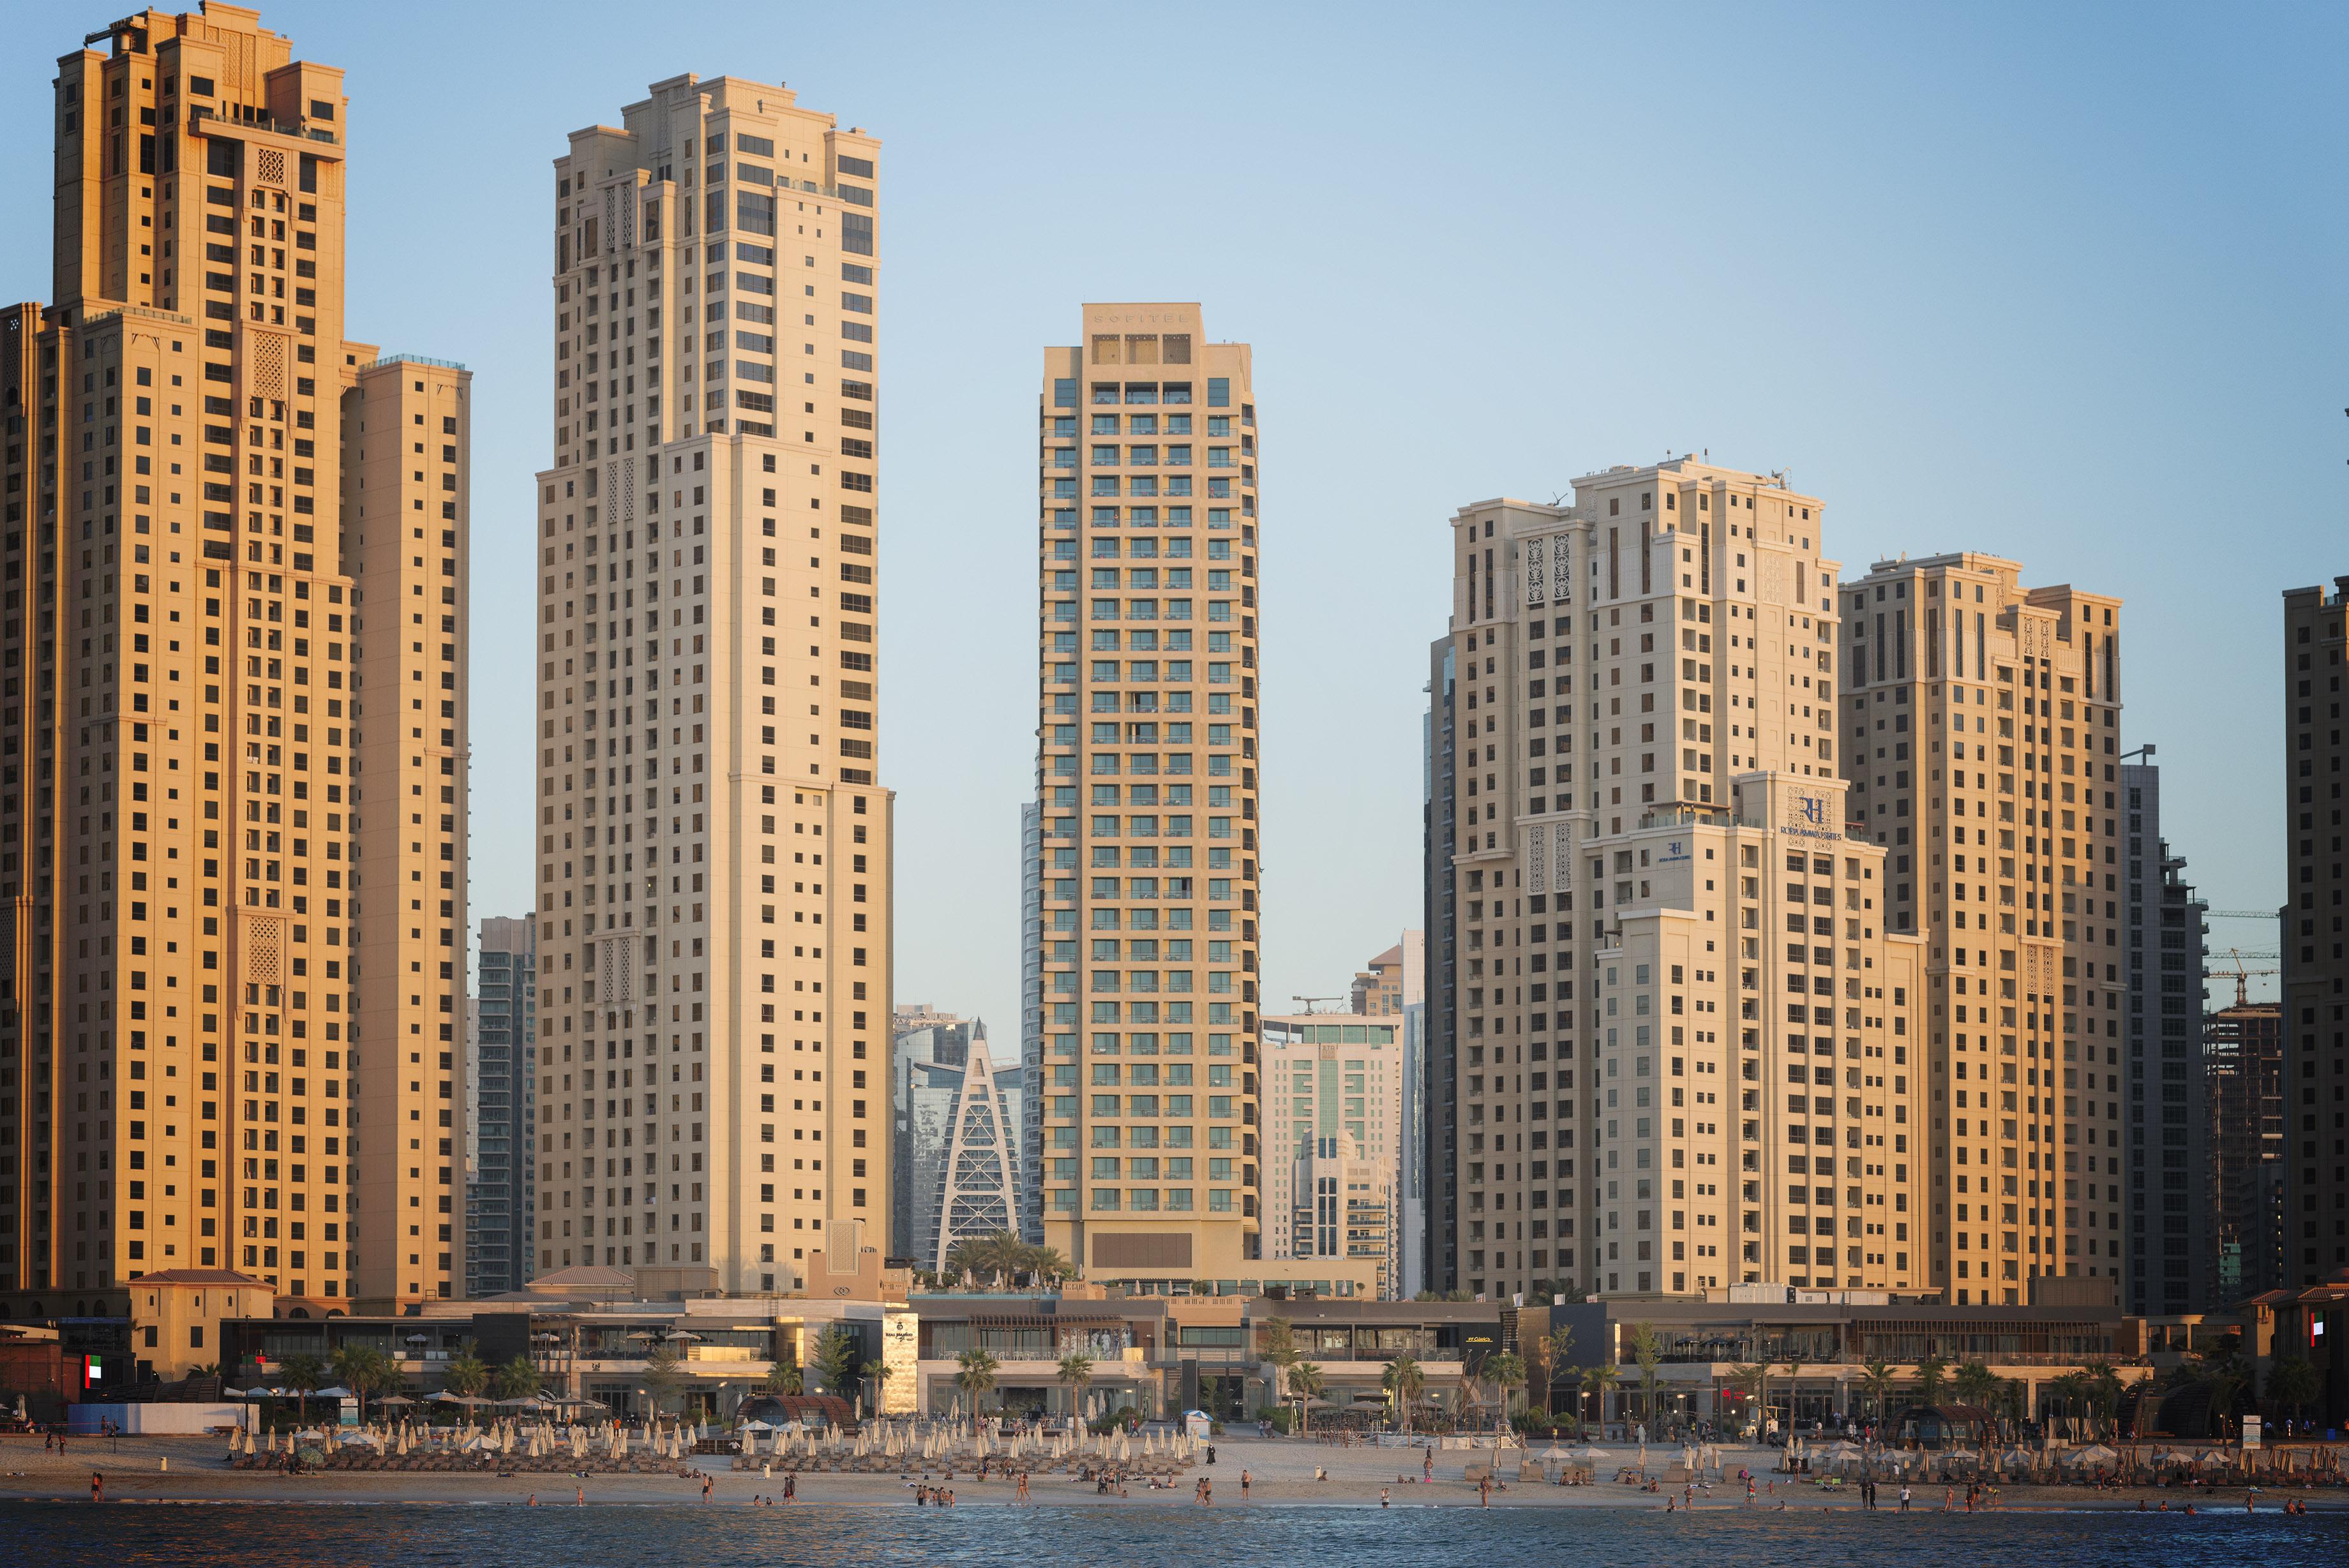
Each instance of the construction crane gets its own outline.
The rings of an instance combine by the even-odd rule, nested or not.
[[[2280,913],[2275,910],[2220,910],[2206,908],[2203,912],[2204,918],[2242,919],[2249,920],[2276,920]]]
[[[2237,1007],[2242,1007],[2248,1004],[2247,985],[2249,977],[2255,975],[2266,976],[2280,974],[2280,969],[2270,967],[2251,970],[2242,964],[2245,958],[2275,959],[2277,954],[2271,953],[2245,953],[2239,949],[2230,949],[2227,954],[2234,962],[2231,969],[2221,968],[2206,973],[2206,979],[2220,975],[2232,975],[2237,986]]]

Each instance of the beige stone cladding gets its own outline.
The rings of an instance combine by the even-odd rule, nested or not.
[[[1197,304],[1086,304],[1079,345],[1045,350],[1039,407],[1039,633],[1038,798],[1042,821],[1043,1088],[1040,1183],[1044,1237],[1092,1278],[1163,1290],[1197,1278],[1237,1279],[1262,1255],[1257,1123],[1258,829],[1257,424],[1247,345],[1209,341]]]
[[[6,558],[26,603],[7,615],[9,766],[0,797],[13,934],[10,1010],[0,1058],[0,1309],[128,1311],[124,1283],[152,1272],[234,1270],[275,1291],[285,1311],[349,1311],[356,1296],[410,1302],[461,1290],[463,1235],[451,1202],[460,1170],[466,849],[465,583],[470,378],[462,369],[345,337],[345,162],[352,152],[341,70],[302,59],[250,9],[214,5],[199,13],[139,12],[103,28],[57,65],[54,301],[10,313],[5,361]]]
[[[1612,869],[1624,838],[1680,816],[1731,807],[1731,780],[1757,770],[1812,780],[1836,776],[1832,672],[1837,563],[1824,554],[1822,504],[1784,480],[1688,458],[1608,469],[1577,480],[1571,505],[1492,500],[1460,508],[1452,519],[1453,600],[1445,708],[1431,757],[1438,810],[1430,828],[1450,837],[1431,861],[1427,1001],[1432,1161],[1439,1161],[1429,1284],[1496,1295],[1571,1284],[1597,1292],[1670,1291],[1672,1270],[1653,1246],[1644,1266],[1618,1229],[1611,1258],[1597,1226],[1637,1224],[1619,1161],[1612,1208],[1591,1153],[1608,1118],[1588,1074],[1603,1031],[1601,954],[1618,939],[1617,910],[1638,896]],[[1723,1278],[1760,1283],[1779,1263],[1731,1264],[1723,1253]]]
[[[1925,938],[1932,1148],[1933,1266],[1928,1281],[1961,1303],[2023,1304],[2039,1274],[2118,1275],[2122,1270],[2119,844],[2120,663],[2118,600],[2066,587],[2026,588],[2016,562],[1962,552],[1882,562],[1842,586],[1843,759],[1855,820],[1889,852],[1887,923]]]
[[[1659,813],[1639,830],[1594,842],[1615,895],[1615,934],[1597,955],[1594,1037],[1585,1058],[1595,1220],[1584,1243],[1597,1253],[1607,1291],[1688,1293],[1758,1279],[1804,1287],[1913,1288],[1922,1274],[1921,1154],[1917,1112],[1922,1062],[1915,1029],[1921,940],[1882,929],[1882,849],[1846,834],[1840,781],[1753,773],[1734,779],[1728,806]]]
[[[758,1293],[800,1289],[826,1224],[886,1221],[893,793],[877,782],[877,141],[771,83],[688,76],[656,82],[621,123],[575,131],[549,176],[554,464],[538,477],[538,1091],[535,1268],[660,1265],[715,1288]]]

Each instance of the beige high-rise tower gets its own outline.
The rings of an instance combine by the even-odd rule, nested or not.
[[[1452,634],[1433,650],[1428,995],[1433,1232],[1430,1284],[1499,1295],[1568,1284],[1602,1294],[1684,1294],[1735,1284],[1906,1289],[1920,1277],[1917,942],[1887,932],[1882,850],[1849,834],[1833,733],[1834,577],[1817,501],[1775,479],[1684,459],[1585,475],[1570,507],[1493,500],[1454,514]]]
[[[378,351],[344,336],[345,105],[340,69],[303,62],[248,9],[212,4],[200,13],[133,15],[59,61],[54,304],[9,311],[0,356],[9,603],[1,874],[12,923],[5,1026],[0,1033],[0,1311],[117,1311],[124,1282],[159,1270],[226,1267],[261,1277],[315,1313],[460,1294],[466,831],[465,590],[470,377],[460,366]]]
[[[1889,856],[1887,916],[1894,929],[1919,933],[1929,946],[1934,1284],[1961,1303],[2027,1303],[2030,1278],[2044,1274],[2119,1275],[2122,1272],[2119,816],[2119,600],[2064,587],[2023,588],[2018,562],[1970,552],[1880,562],[1843,587],[1843,763],[1856,818]]]
[[[1044,1238],[1091,1277],[1158,1289],[1200,1278],[1237,1281],[1261,1253],[1257,1193],[1257,450],[1248,346],[1207,341],[1196,304],[1085,304],[1081,345],[1046,349],[1040,402],[1040,687],[1038,798],[1041,819],[1043,1056],[1039,1170]]]
[[[876,785],[875,141],[770,83],[681,76],[657,83],[612,126],[577,130],[551,174],[555,464],[539,476],[539,1080],[536,1272],[587,1264],[677,1271],[675,1280],[736,1291],[791,1291],[802,1281],[808,1252],[886,1244],[892,792]]]

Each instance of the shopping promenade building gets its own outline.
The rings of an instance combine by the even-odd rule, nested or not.
[[[273,1287],[285,1310],[389,1309],[462,1294],[467,816],[466,645],[470,376],[460,367],[352,341],[345,318],[347,108],[341,68],[303,60],[250,9],[214,4],[197,13],[141,12],[100,28],[58,61],[51,113],[57,139],[52,299],[0,312],[7,613],[0,629],[10,696],[0,713],[0,890],[11,930],[0,1069],[0,1315],[127,1314],[126,1282],[160,1271],[233,1270]]]
[[[539,1016],[537,1272],[587,1265],[678,1271],[684,1283],[754,1294],[793,1289],[827,1226],[846,1223],[880,1246],[887,1222],[892,793],[877,781],[876,140],[773,84],[685,75],[657,82],[613,125],[575,130],[547,178],[554,355],[553,464],[538,476],[537,769]]]
[[[1092,1279],[1160,1285],[1242,1274],[1261,1254],[1255,1044],[1258,1011],[1257,432],[1247,345],[1209,341],[1196,304],[1088,304],[1078,345],[1045,349],[1039,407],[1039,686],[1037,799],[1041,829],[1041,1049],[1034,1135],[1043,1238]]]
[[[1925,940],[1931,1040],[1932,1259],[1929,1279],[1960,1303],[2020,1304],[2040,1274],[2123,1275],[2120,750],[2119,601],[2065,586],[2027,589],[2016,562],[1966,552],[1881,562],[1842,588],[1840,734],[1855,820],[1889,856],[1883,906],[1889,925]]]
[[[1837,563],[1824,555],[1820,502],[1769,478],[1682,458],[1585,476],[1568,506],[1493,500],[1461,508],[1453,519],[1453,629],[1433,650],[1431,676],[1427,1004],[1430,1069],[1431,1285],[1500,1296],[1569,1285],[1601,1294],[1687,1294],[1746,1283],[1907,1290],[1923,1279],[1921,944],[1889,923],[1886,852],[1852,828],[1833,723]]]

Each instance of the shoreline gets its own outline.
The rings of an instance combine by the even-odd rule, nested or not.
[[[587,1507],[738,1510],[780,1493],[784,1477],[714,1468],[690,1476],[466,1471],[314,1471],[305,1475],[225,1469],[218,1439],[163,1437],[81,1440],[60,1455],[15,1435],[0,1440],[0,1502],[88,1505],[92,1473],[105,1476],[105,1505],[500,1508]],[[1011,1477],[999,1470],[982,1483],[963,1465],[950,1480],[940,1465],[893,1474],[802,1472],[796,1502],[774,1501],[773,1510],[917,1511],[910,1491],[917,1483],[953,1490],[957,1508],[1075,1511],[1158,1507],[1206,1511],[1382,1509],[1409,1510],[1488,1510],[1464,1475],[1464,1456],[1444,1457],[1433,1481],[1420,1480],[1416,1453],[1245,1438],[1218,1441],[1219,1463],[1195,1463],[1162,1489],[1129,1482],[1125,1495],[1097,1493],[1092,1482],[1035,1471],[1029,1502],[1017,1501]],[[1865,1509],[1855,1491],[1819,1488],[1799,1479],[1763,1474],[1750,1507],[1731,1474],[1683,1508],[1681,1487],[1651,1493],[1610,1481],[1568,1487],[1511,1480],[1491,1495],[1488,1511],[1735,1514],[1899,1513],[1899,1481],[1879,1480],[1878,1508]],[[2099,1489],[2002,1485],[1998,1504],[1977,1512],[2065,1516],[2152,1513],[2178,1515],[2190,1501],[2198,1518],[2246,1514],[2244,1487]],[[2256,1514],[2282,1517],[2285,1500],[2306,1504],[2311,1514],[2349,1513],[2349,1488],[2263,1487]],[[1911,1514],[1966,1517],[1961,1483],[1944,1510],[1941,1482],[1912,1482]],[[1201,1505],[1194,1490],[1202,1477],[1212,1481],[1213,1503]],[[1243,1472],[1253,1481],[1247,1501],[1240,1500]]]

